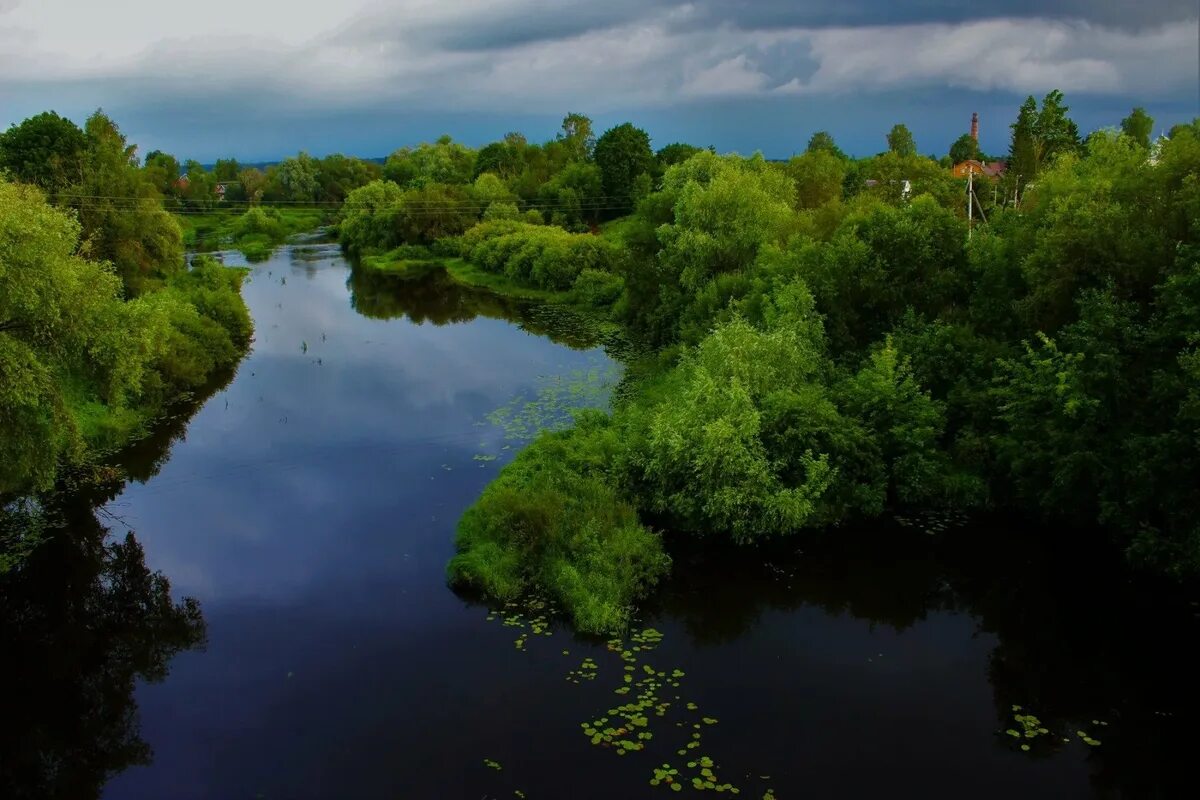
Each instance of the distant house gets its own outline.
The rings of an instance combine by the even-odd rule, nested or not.
[[[223,202],[226,197],[227,183],[217,183],[214,190],[218,202]]]
[[[952,166],[951,173],[953,177],[963,179],[967,178],[969,174],[991,178],[999,178],[1005,173],[1007,166],[1005,161],[984,162],[973,159],[968,159]]]
[[[175,186],[178,190],[182,191],[186,191],[190,185],[190,181],[186,175],[182,175],[175,182]]]

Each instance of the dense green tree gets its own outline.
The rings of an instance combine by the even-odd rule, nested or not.
[[[297,156],[287,158],[269,170],[266,198],[303,203],[316,201],[320,186],[319,177],[320,165],[317,159],[304,152],[300,152]]]
[[[431,244],[441,238],[459,235],[475,223],[479,215],[472,206],[469,192],[463,186],[428,183],[405,191],[399,203],[396,219],[400,242],[414,244]]]
[[[350,192],[379,178],[382,173],[381,166],[341,154],[331,154],[319,160],[317,171],[317,200],[326,203],[339,203],[345,200]]]
[[[262,200],[268,184],[268,176],[257,168],[245,168],[238,173],[238,181],[243,199],[250,203],[257,203]]]
[[[506,180],[512,179],[520,174],[525,165],[527,144],[521,134],[508,134],[502,141],[490,143],[479,150],[476,157],[474,172],[475,177],[485,172],[491,172]]]
[[[84,164],[85,140],[83,132],[71,121],[51,111],[32,116],[0,134],[0,173],[7,172],[13,180],[38,186],[53,196],[81,182]]]
[[[664,170],[668,167],[685,161],[703,149],[689,144],[676,142],[669,144],[657,151],[656,158],[660,169]]]
[[[1146,113],[1142,107],[1135,107],[1130,114],[1121,121],[1122,132],[1129,136],[1142,147],[1149,148],[1154,124],[1154,119]]]
[[[1076,151],[1080,144],[1077,126],[1067,115],[1068,107],[1063,104],[1063,94],[1055,89],[1044,96],[1040,110],[1032,95],[1021,106],[1017,120],[1013,123],[1009,171],[1023,177],[1026,183],[1031,182],[1043,168],[1049,165],[1060,155]]]
[[[816,209],[841,198],[844,183],[847,172],[846,162],[827,150],[819,149],[806,152],[789,160],[784,172],[795,182],[795,206],[799,209]]]
[[[119,407],[141,390],[148,366],[164,336],[167,320],[162,303],[152,298],[121,302],[121,280],[107,265],[78,256],[80,226],[71,216],[48,206],[37,190],[0,182],[0,375],[0,417],[5,435],[0,438],[0,492],[47,485],[60,459],[79,454],[83,438],[66,394],[65,374],[76,374],[89,380],[106,403]]]
[[[839,158],[846,158],[845,154],[839,149],[830,133],[824,131],[817,131],[811,136],[805,152],[824,151],[830,153]]]
[[[146,175],[146,179],[164,196],[176,194],[178,190],[177,182],[181,174],[181,165],[174,156],[155,149],[147,154],[144,160],[143,169]]]
[[[951,146],[949,152],[950,161],[954,164],[958,164],[968,160],[979,160],[982,156],[976,139],[969,133],[960,136]]]
[[[183,166],[184,177],[186,177],[185,186],[177,192],[190,208],[204,210],[211,210],[216,202],[216,180],[214,175],[206,170],[201,163],[195,160],[187,160]]]
[[[627,209],[633,206],[632,194],[635,180],[641,175],[653,173],[655,166],[654,156],[650,146],[650,137],[646,132],[627,122],[607,130],[597,141],[594,153],[595,164],[600,168],[603,190],[609,205],[616,209]]]
[[[541,188],[537,197],[540,207],[554,223],[567,226],[579,223],[585,219],[594,220],[605,206],[601,169],[596,164],[577,162],[569,165],[557,174]]]
[[[83,180],[71,190],[77,197],[70,204],[77,212],[83,227],[83,250],[89,256],[113,262],[129,293],[138,294],[183,267],[182,237],[178,224],[162,206],[161,197],[136,164],[136,147],[129,145],[115,123],[98,110],[89,118],[85,127],[86,144]]]
[[[217,159],[214,165],[212,172],[215,180],[223,183],[236,181],[241,167],[236,158],[229,158],[227,159]]]
[[[905,124],[896,124],[887,135],[888,150],[902,157],[912,156],[918,153],[914,138]]]
[[[467,184],[475,177],[475,151],[459,143],[454,142],[449,136],[443,136],[433,143],[423,143],[414,148],[410,147],[401,148],[390,155],[383,169],[383,176],[403,187],[420,185],[424,183]]]
[[[561,131],[556,139],[565,147],[568,161],[586,161],[591,158],[596,142],[591,119],[584,115],[576,113],[570,113],[563,119]]]
[[[376,180],[351,192],[347,197],[339,219],[339,239],[343,247],[354,255],[390,249],[400,244],[397,219],[404,190],[391,181]]]

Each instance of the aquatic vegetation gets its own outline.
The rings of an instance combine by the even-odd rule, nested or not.
[[[519,395],[486,416],[489,423],[502,429],[506,440],[522,442],[529,441],[545,431],[560,430],[573,423],[576,414],[583,409],[606,407],[613,387],[620,378],[620,371],[617,366],[609,364],[539,378],[533,397]]]
[[[1022,706],[1014,704],[1011,708],[1012,718],[1017,726],[1005,730],[1006,735],[1018,741],[1020,750],[1028,753],[1038,740],[1060,740],[1064,743],[1070,742],[1070,738],[1053,734],[1038,717],[1030,713],[1026,713]],[[1102,741],[1083,729],[1078,729],[1073,732],[1077,738],[1085,744],[1092,747],[1101,745]],[[1090,722],[1095,727],[1107,727],[1108,722],[1095,719]]]

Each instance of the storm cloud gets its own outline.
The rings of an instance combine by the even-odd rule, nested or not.
[[[569,109],[605,116],[662,115],[742,101],[761,111],[844,107],[845,97],[874,96],[876,106],[898,107],[936,91],[979,94],[976,104],[1063,89],[1079,110],[1107,108],[1125,99],[1183,117],[1195,113],[1200,68],[1198,11],[1192,0],[1152,0],[1140,4],[1070,0],[968,3],[928,0],[901,4],[866,0],[842,2],[612,0],[603,4],[573,0],[407,0],[384,4],[363,0],[324,5],[282,0],[210,0],[203,15],[172,20],[158,0],[113,0],[104,4],[81,4],[73,0],[0,0],[0,126],[49,106],[77,117],[98,106],[132,117],[157,147],[217,130],[248,153],[262,151],[262,116],[310,120],[312,129],[333,130],[332,119],[374,120],[381,133],[411,129],[415,118],[455,115],[472,137],[471,117],[550,118]],[[755,125],[748,126],[741,149],[753,149]],[[337,150],[333,141],[306,145]],[[179,119],[192,121],[181,138]]]

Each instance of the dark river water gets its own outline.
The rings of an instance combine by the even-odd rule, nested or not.
[[[440,274],[412,283],[353,273],[333,248],[288,247],[254,269],[244,292],[257,326],[253,351],[227,383],[121,458],[132,479],[95,503],[67,504],[68,531],[43,547],[3,595],[5,730],[0,743],[0,794],[16,797],[193,798],[641,798],[676,794],[653,770],[669,764],[688,795],[702,767],[751,798],[1114,798],[1195,796],[1197,607],[1187,595],[1137,583],[1112,562],[1089,560],[1081,538],[1014,522],[913,520],[828,533],[814,541],[736,550],[667,539],[676,564],[672,578],[643,607],[637,627],[660,632],[625,661],[602,641],[581,639],[557,621],[530,623],[456,595],[444,582],[457,519],[520,444],[490,413],[547,389],[586,382],[600,398],[620,367],[569,320],[455,288]],[[582,724],[609,717],[638,695],[648,668],[657,672],[665,714],[648,713],[642,750],[622,755],[592,743]],[[1037,716],[1030,737],[1013,738],[1017,714]]]

